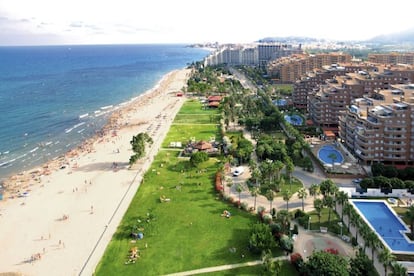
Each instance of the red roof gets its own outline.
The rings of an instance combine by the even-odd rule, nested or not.
[[[208,99],[209,102],[215,101],[220,102],[222,98],[221,96],[209,96]]]
[[[211,101],[213,102],[209,102],[208,106],[211,107],[217,107],[221,104],[217,101]]]
[[[194,147],[200,150],[205,150],[213,148],[211,147],[213,146],[209,143],[205,141],[199,141],[199,143],[198,141]]]

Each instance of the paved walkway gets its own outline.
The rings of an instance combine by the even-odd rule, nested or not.
[[[256,261],[252,261],[243,263],[235,264],[224,265],[220,266],[210,267],[199,269],[188,271],[175,273],[166,275],[167,276],[179,276],[194,275],[198,274],[214,272],[219,271],[229,270],[242,267],[253,266],[259,265],[263,263],[260,259]],[[282,257],[277,257],[273,258],[274,261],[281,260],[288,260],[288,256],[280,256]]]

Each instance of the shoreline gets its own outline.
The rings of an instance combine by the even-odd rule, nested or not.
[[[93,150],[93,144],[100,140],[107,135],[109,131],[116,131],[125,126],[119,126],[118,121],[123,119],[124,114],[136,110],[137,107],[141,107],[150,100],[160,94],[163,91],[160,91],[162,84],[165,82],[175,73],[186,69],[176,69],[165,74],[153,87],[123,103],[117,104],[108,117],[105,124],[90,137],[80,142],[73,148],[45,162],[27,169],[25,170],[20,170],[5,177],[2,181],[4,192],[3,197],[3,201],[9,199],[13,199],[19,195],[20,183],[24,190],[26,183],[31,179],[36,183],[41,183],[40,177],[44,175],[48,175],[53,171],[55,171],[64,166],[68,165],[68,160],[86,152],[89,153]]]
[[[142,176],[150,166],[164,139],[175,116],[185,101],[184,97],[176,97],[176,93],[185,85],[190,73],[190,69],[178,69],[166,74],[155,87],[140,95],[131,102],[113,112],[101,132],[59,158],[32,170],[10,177],[4,199],[0,204],[0,234],[1,244],[8,249],[0,253],[0,272],[17,272],[26,275],[42,275],[52,271],[58,275],[91,275],[136,192],[141,182]],[[145,157],[141,159],[130,170],[128,162],[132,153],[129,142],[133,135],[146,131],[154,140],[153,145],[148,149]],[[17,196],[23,192],[28,192],[27,196]]]

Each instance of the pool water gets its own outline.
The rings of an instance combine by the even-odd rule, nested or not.
[[[297,115],[285,115],[284,118],[289,124],[298,126],[303,124],[303,118],[301,116]]]
[[[378,237],[387,245],[391,252],[409,254],[414,254],[414,243],[408,240],[404,233],[410,231],[409,229],[398,216],[389,206],[385,201],[369,200],[351,200],[351,202],[356,208],[364,219],[372,229],[376,232]]]
[[[287,104],[287,100],[283,99],[276,99],[278,100],[273,100],[273,104],[277,106],[286,106]]]
[[[326,145],[322,147],[321,147],[318,152],[318,157],[323,163],[327,164],[338,163],[342,163],[344,162],[344,158],[342,155],[334,146],[330,145]],[[331,157],[335,156],[334,157],[334,158]]]

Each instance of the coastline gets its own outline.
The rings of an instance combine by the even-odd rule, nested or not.
[[[32,170],[9,177],[4,184],[6,190],[3,201],[0,201],[0,235],[1,243],[6,250],[0,253],[0,272],[18,272],[24,275],[42,275],[52,271],[59,275],[91,275],[140,184],[142,175],[148,169],[184,99],[175,95],[184,86],[191,69],[182,69],[167,73],[153,88],[135,98],[113,112],[101,132],[60,157]],[[132,137],[140,132],[147,132],[155,142],[148,151],[146,156],[130,169],[128,161],[132,153],[129,143]]]

